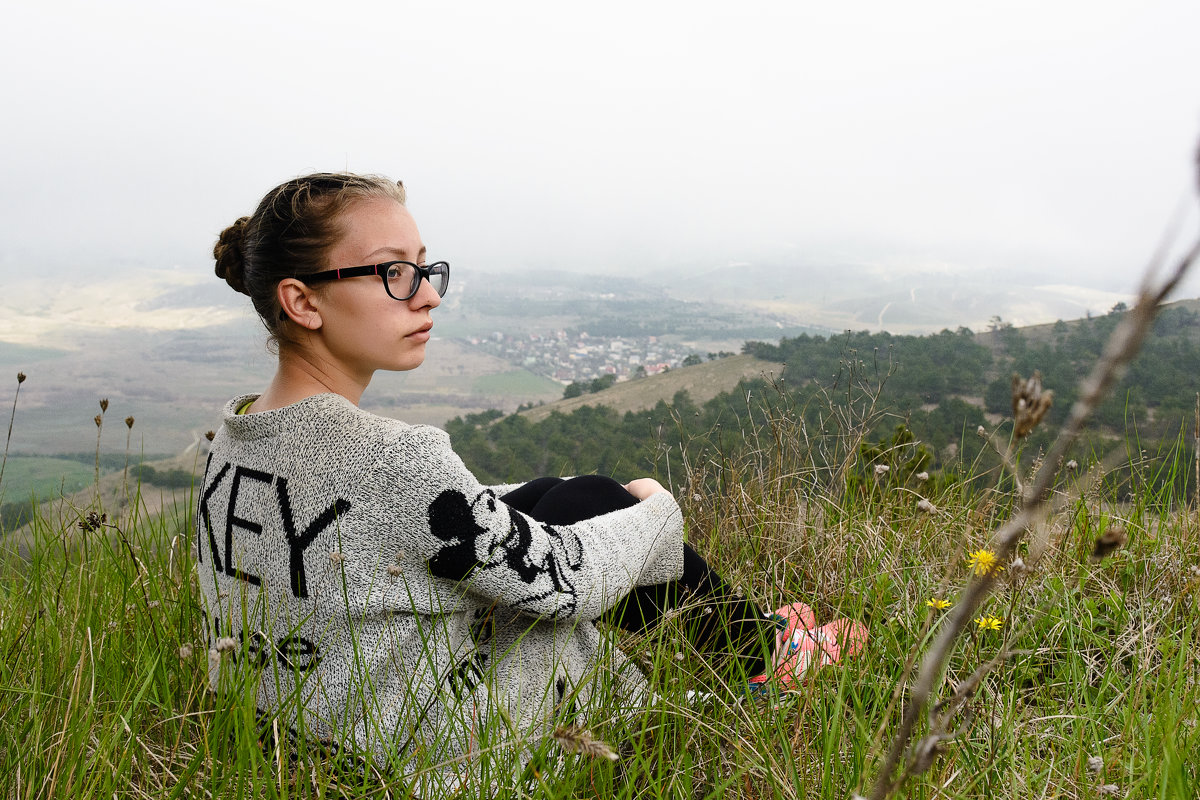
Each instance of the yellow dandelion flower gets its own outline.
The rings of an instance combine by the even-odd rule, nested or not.
[[[968,555],[968,566],[974,571],[976,575],[984,576],[1000,570],[998,559],[993,551],[981,549]]]
[[[1003,618],[984,616],[976,619],[975,621],[981,630],[1000,630],[1003,624]]]
[[[944,610],[950,608],[952,604],[944,599],[938,598],[930,598],[926,603],[927,606],[936,610]]]

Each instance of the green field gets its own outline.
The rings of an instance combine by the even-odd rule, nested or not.
[[[94,468],[75,460],[60,458],[32,456],[9,456],[5,466],[0,494],[4,502],[26,501],[31,495],[43,500],[63,494],[71,494],[85,487],[94,480]]]
[[[526,394],[545,393],[555,397],[561,397],[562,386],[551,379],[536,375],[524,369],[518,369],[502,373],[482,376],[473,381],[471,389],[482,394]]]

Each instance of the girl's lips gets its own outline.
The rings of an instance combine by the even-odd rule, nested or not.
[[[416,341],[425,342],[429,340],[432,323],[406,336],[405,338]]]

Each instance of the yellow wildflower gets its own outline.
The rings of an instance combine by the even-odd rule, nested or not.
[[[984,616],[976,619],[975,621],[981,630],[999,630],[1002,626],[1003,622],[1002,618],[988,616]]]
[[[970,554],[968,558],[968,565],[974,571],[976,575],[984,576],[1000,570],[1000,567],[995,553],[989,550],[982,549]]]
[[[944,610],[950,608],[952,604],[944,599],[938,598],[930,598],[926,603],[927,606],[936,610]]]

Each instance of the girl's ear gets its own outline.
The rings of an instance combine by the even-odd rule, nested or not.
[[[322,319],[317,304],[314,290],[299,280],[292,278],[285,278],[279,282],[276,289],[277,299],[283,314],[302,327],[311,330],[318,330],[322,325]]]

